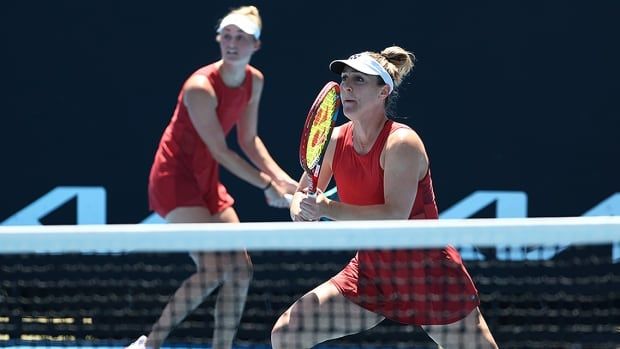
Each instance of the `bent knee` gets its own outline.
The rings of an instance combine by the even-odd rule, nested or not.
[[[251,263],[244,264],[238,264],[233,267],[233,269],[227,272],[227,279],[237,284],[242,285],[249,285],[253,277],[253,267]]]
[[[290,332],[289,321],[290,323],[290,310],[287,310],[280,316],[273,327],[271,331],[271,341],[273,349],[285,348],[287,347],[285,338],[286,334]]]
[[[284,328],[275,326],[272,328],[271,335],[271,344],[273,349],[277,349],[285,347],[283,339],[283,329]]]
[[[279,317],[271,332],[272,341],[274,341],[281,344],[285,342],[284,338],[289,338],[303,330],[313,330],[312,326],[304,319],[309,316],[312,317],[312,310],[316,308],[319,304],[319,301],[315,295],[310,294],[301,298],[296,302]]]

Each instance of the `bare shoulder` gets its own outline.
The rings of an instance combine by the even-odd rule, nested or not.
[[[340,133],[341,127],[334,127],[331,134],[330,139],[330,140],[325,151],[324,158],[324,162],[325,162],[331,166],[333,159],[335,151],[335,150]]]
[[[195,74],[190,77],[185,83],[183,87],[184,92],[192,91],[196,91],[200,92],[200,91],[215,95],[213,86],[207,77],[199,74]]]
[[[400,128],[391,133],[386,143],[382,158],[382,163],[387,172],[387,168],[398,170],[414,171],[418,173],[418,179],[423,178],[427,172],[429,160],[423,143],[418,133],[412,129],[408,128]]]
[[[340,134],[341,126],[337,126],[339,127],[334,127],[334,128],[330,137],[330,143],[335,142],[338,138]]]
[[[262,93],[262,91],[264,83],[264,76],[262,72],[256,68],[250,65],[249,64],[249,69],[252,79],[252,100],[256,102],[259,100]]]
[[[408,149],[421,152],[425,152],[423,143],[421,138],[416,131],[408,127],[404,127],[396,130],[389,135],[386,145],[386,149],[393,149],[404,150]]]
[[[260,81],[261,83],[264,79],[264,76],[262,72],[258,69],[250,65],[248,65],[250,72],[254,81],[255,82]]]
[[[249,68],[252,78],[253,86],[256,87],[262,88],[262,87],[264,83],[264,76],[262,72],[256,68],[250,65]]]
[[[206,101],[211,102],[217,104],[217,100],[214,88],[213,86],[207,77],[203,75],[193,75],[186,81],[183,87],[183,98],[185,105],[189,106],[189,105],[199,101]]]

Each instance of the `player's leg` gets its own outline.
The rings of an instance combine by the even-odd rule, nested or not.
[[[197,272],[193,274],[184,281],[171,298],[157,321],[153,326],[151,331],[147,338],[146,347],[159,348],[175,326],[177,326],[180,322],[203,302],[205,298],[221,284],[226,271],[219,267],[217,256],[213,253],[194,252],[190,254],[197,267]],[[234,223],[239,222],[237,215],[232,207],[227,208],[221,212],[213,215],[204,207],[197,206],[193,207],[180,207],[173,210],[166,216],[166,220],[171,223],[204,222],[227,222]]]
[[[497,349],[498,347],[478,307],[477,307],[468,315],[463,319],[453,323],[445,325],[427,325],[422,327],[426,332],[441,348],[446,349],[456,348],[459,349],[475,349],[482,348]]]
[[[213,349],[231,349],[235,335],[240,322],[252,276],[252,265],[251,260],[246,251],[238,251],[216,254],[209,254],[216,257],[216,261],[205,260],[205,267],[216,265],[222,273],[222,283],[219,289],[215,305],[215,315],[214,313],[215,326],[213,336]],[[240,222],[235,212],[231,207],[214,216],[214,221],[221,222]]]
[[[231,349],[243,311],[248,291],[252,277],[252,264],[249,255],[244,251],[239,252],[229,252],[220,254],[217,265],[221,266],[225,273],[221,287],[219,288],[215,306],[215,326],[213,336],[213,349]]]
[[[298,300],[280,316],[273,328],[271,336],[273,349],[309,348],[324,341],[363,331],[372,328],[385,318],[380,315],[366,310],[345,298],[331,282],[327,281],[302,297]]]

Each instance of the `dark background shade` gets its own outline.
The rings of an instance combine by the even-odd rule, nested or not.
[[[578,216],[617,191],[620,172],[619,69],[620,47],[617,43],[619,3],[614,1],[511,1],[437,2],[407,1],[382,4],[365,1],[256,2],[264,19],[263,46],[251,62],[266,74],[266,86],[260,110],[260,135],[278,162],[296,177],[300,174],[296,149],[305,114],[318,89],[329,79],[339,80],[326,69],[329,62],[363,50],[377,50],[395,44],[414,52],[419,60],[413,74],[402,86],[397,113],[422,136],[430,155],[439,206],[442,211],[476,190],[514,190],[528,193],[530,216]],[[192,71],[220,57],[214,31],[217,20],[231,8],[246,3],[197,1],[170,2],[62,1],[24,1],[4,3],[0,16],[2,42],[0,92],[2,119],[0,146],[4,150],[0,174],[0,221],[57,186],[102,186],[108,193],[108,221],[112,223],[137,223],[148,215],[146,195],[147,176],[159,137],[168,122],[181,84]],[[242,221],[287,220],[286,212],[265,207],[261,192],[223,171],[224,182],[237,200],[236,206]]]

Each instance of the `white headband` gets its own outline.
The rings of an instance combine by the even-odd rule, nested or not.
[[[254,36],[257,41],[260,36],[260,27],[254,22],[244,15],[234,13],[230,14],[223,18],[216,32],[219,33],[223,30],[223,28],[229,25],[234,25],[246,33]]]
[[[380,63],[367,53],[361,53],[350,56],[347,60],[335,60],[331,62],[329,66],[331,71],[340,74],[343,70],[345,65],[365,74],[371,75],[380,76],[385,83],[389,86],[389,94],[394,90],[394,84],[393,80],[389,74]]]

